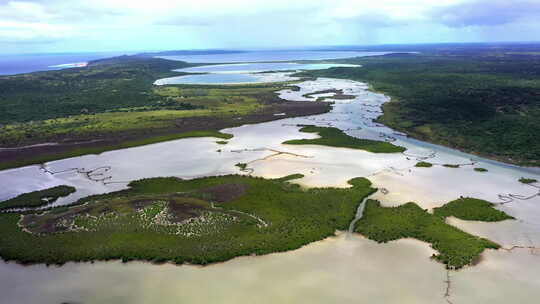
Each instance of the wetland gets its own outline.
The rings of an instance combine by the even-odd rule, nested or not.
[[[416,303],[442,303],[466,298],[466,303],[507,303],[508,296],[526,303],[537,296],[539,283],[533,266],[538,264],[538,247],[540,243],[538,169],[514,166],[413,139],[378,122],[385,104],[390,104],[390,97],[369,90],[368,84],[352,80],[319,77],[290,83],[242,85],[236,87],[179,85],[151,87],[159,96],[201,108],[171,111],[206,111],[213,102],[240,105],[259,90],[280,100],[280,108],[266,115],[267,121],[248,120],[249,112],[230,115],[233,125],[207,125],[220,117],[216,115],[202,123],[208,133],[104,151],[0,171],[3,189],[0,200],[16,199],[22,195],[61,186],[75,187],[76,191],[30,211],[1,213],[2,233],[0,252],[3,258],[29,263],[67,264],[59,267],[23,266],[11,262],[0,264],[1,270],[12,278],[3,285],[5,298],[34,302],[38,298],[44,303],[114,301],[118,303],[175,302],[181,294],[185,302],[254,302],[268,303],[298,301],[351,303],[375,298],[382,303],[401,301]],[[205,266],[109,262],[69,263],[90,260],[137,260],[211,265]],[[312,113],[303,112],[308,106],[299,106],[297,114],[285,108],[297,104],[325,106]],[[385,292],[380,284],[394,285],[400,292]],[[490,295],[476,290],[494,285],[498,286]],[[33,292],[25,292],[16,286],[24,282]],[[55,284],[67,284],[64,290],[52,288]],[[344,232],[354,222],[354,233]],[[204,292],[202,286],[212,287],[212,293]],[[23,140],[28,146],[39,142]],[[359,215],[359,204],[366,204]],[[475,168],[486,169],[481,175]],[[287,144],[293,141],[310,144]]]

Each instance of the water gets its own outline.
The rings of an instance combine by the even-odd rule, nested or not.
[[[101,304],[146,304],[150,303],[169,304],[215,304],[243,304],[310,303],[317,304],[338,303],[342,304],[363,303],[377,304],[390,303],[446,304],[440,296],[444,278],[444,267],[426,258],[434,251],[419,241],[407,240],[386,244],[379,244],[356,235],[349,239],[341,236],[310,244],[298,250],[256,257],[240,257],[227,262],[203,267],[195,266],[155,265],[137,262],[123,264],[119,262],[69,263],[61,267],[38,265],[28,266],[0,263],[0,302],[8,304],[58,304],[62,303]]]
[[[180,69],[174,70],[179,72],[198,73],[209,73],[207,74],[180,76],[165,78],[156,80],[154,84],[158,85],[177,84],[230,84],[253,83],[261,83],[298,80],[298,78],[289,76],[294,72],[280,73],[261,73],[268,71],[291,71],[325,69],[336,67],[358,67],[358,65],[346,64],[311,64],[289,63],[247,63],[243,64],[213,65]]]
[[[179,72],[200,73],[247,73],[245,72],[253,73],[269,71],[299,70],[306,70],[327,69],[333,67],[358,67],[358,65],[346,64],[321,63],[313,64],[305,64],[288,62],[286,63],[251,63],[235,64],[213,65],[201,66],[182,69],[174,70]]]
[[[369,199],[369,195],[368,197],[365,197],[359,205],[356,212],[355,217],[351,222],[348,229],[348,236],[352,235],[354,232],[356,224],[360,219],[362,219],[367,201]]]
[[[73,67],[73,64],[79,64],[94,60],[128,54],[130,52],[100,52],[98,53],[58,53],[36,54],[20,54],[0,55],[0,75],[10,75],[40,71],[55,70]],[[253,52],[222,54],[196,55],[172,56],[164,56],[160,58],[198,63],[248,62],[267,61],[312,60],[355,57],[356,56],[376,55],[385,54],[384,52],[361,52],[305,51],[251,51]]]
[[[83,64],[88,62],[88,61],[122,55],[123,53],[116,52],[114,53],[69,53],[47,54],[34,54],[12,55],[0,55],[0,75],[9,75],[33,72],[39,71],[56,70],[67,68],[74,67],[74,64]]]
[[[287,51],[251,51],[239,53],[221,54],[193,55],[171,56],[160,56],[160,58],[198,63],[222,63],[245,62],[258,62],[281,61],[312,60],[320,60],[329,59],[348,58],[360,56],[372,56],[388,54],[388,52],[367,52],[345,51],[298,51],[291,50]]]
[[[391,129],[373,122],[380,114],[381,105],[389,101],[389,97],[368,91],[367,84],[347,80],[320,79],[297,84],[300,91],[284,90],[278,93],[285,100],[314,100],[305,94],[330,89],[342,89],[344,94],[356,96],[353,100],[337,100],[331,112],[320,115],[287,119],[222,130],[235,135],[227,145],[218,145],[213,138],[191,138],[51,162],[46,167],[53,172],[69,170],[58,174],[46,173],[37,166],[0,171],[0,199],[61,184],[73,185],[79,190],[72,195],[58,200],[55,204],[66,204],[86,195],[124,189],[130,180],[158,176],[192,177],[239,173],[236,163],[248,163],[253,175],[271,178],[297,173],[306,176],[296,182],[306,186],[327,186],[346,187],[349,179],[362,176],[367,177],[375,187],[388,189],[371,195],[384,206],[393,206],[413,201],[428,210],[464,195],[497,202],[500,194],[534,195],[539,189],[518,183],[518,179],[523,176],[540,179],[537,170],[508,165],[404,137]],[[133,263],[123,265],[118,262],[87,264],[70,263],[59,268],[47,268],[42,265],[28,267],[0,262],[0,291],[8,303],[52,303],[71,302],[94,303],[175,303],[180,299],[186,303],[301,303],[354,303],[370,301],[374,303],[446,303],[449,299],[461,303],[536,303],[539,293],[538,266],[540,262],[537,251],[526,249],[486,251],[480,264],[452,274],[451,298],[444,298],[446,271],[443,266],[430,259],[433,251],[427,244],[412,240],[401,240],[385,244],[378,244],[354,234],[347,238],[343,232],[336,237],[314,243],[294,251],[257,257],[243,257],[208,267],[160,265]],[[540,195],[529,200],[517,199],[509,204],[496,206],[519,220],[490,223],[462,221],[449,218],[449,223],[474,234],[494,240],[506,248],[514,246],[540,246]],[[408,149],[407,153],[377,154],[364,151],[320,146],[282,145],[283,141],[301,138],[315,138],[316,134],[300,133],[298,123],[338,127],[350,135],[365,138],[389,140]],[[470,163],[472,157],[477,163],[454,169],[437,166],[430,168],[415,168],[415,164],[422,156],[434,163]],[[69,168],[84,168],[88,170],[110,165],[104,181],[93,180]],[[490,171],[484,173],[474,172],[473,167],[484,167]],[[362,204],[357,213],[357,218],[362,217]]]
[[[193,75],[174,77],[160,79],[155,82],[156,85],[181,84],[232,84],[249,83],[253,83],[262,82],[259,77],[254,75],[244,74],[205,74],[201,75]]]

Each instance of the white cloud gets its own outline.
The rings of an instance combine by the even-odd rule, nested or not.
[[[57,40],[56,49],[85,50],[98,47],[104,49],[139,49],[188,48],[223,47],[238,48],[249,46],[271,47],[275,46],[300,45],[394,43],[485,39],[491,32],[495,38],[497,33],[504,30],[506,36],[511,36],[510,30],[517,28],[510,23],[506,30],[489,23],[504,20],[513,23],[513,16],[527,11],[527,7],[540,0],[518,0],[522,5],[517,13],[508,12],[510,2],[506,1],[505,12],[497,13],[503,0],[305,0],[153,0],[149,1],[121,0],[0,0],[0,41],[47,41],[50,48],[51,41]],[[483,29],[461,29],[457,26],[460,22],[480,23]],[[532,27],[525,26],[528,32],[518,37],[529,36],[531,41],[539,32]],[[459,9],[468,7],[483,9],[464,11]],[[18,45],[11,43],[10,48],[16,50]]]

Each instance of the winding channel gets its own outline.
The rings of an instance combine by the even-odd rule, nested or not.
[[[235,136],[225,145],[218,145],[215,138],[191,138],[61,160],[42,165],[0,171],[0,201],[22,193],[64,184],[75,186],[78,191],[53,203],[57,205],[68,204],[84,196],[125,189],[129,181],[148,177],[173,176],[188,178],[239,173],[274,178],[296,173],[304,174],[304,178],[295,181],[304,186],[325,186],[346,187],[350,178],[366,176],[379,191],[364,199],[360,204],[347,232],[295,251],[259,257],[245,257],[202,269],[193,266],[149,265],[142,263],[123,265],[115,263],[71,264],[56,268],[30,267],[1,263],[0,270],[20,285],[31,286],[35,291],[25,293],[6,282],[1,289],[9,299],[29,298],[33,300],[44,298],[44,303],[96,302],[136,303],[155,302],[172,303],[181,296],[189,303],[216,302],[206,291],[208,285],[228,303],[328,302],[338,299],[340,303],[353,303],[363,299],[378,303],[396,302],[393,288],[379,288],[384,285],[399,287],[399,295],[408,295],[412,303],[444,303],[465,297],[473,303],[508,303],[503,298],[511,296],[521,303],[531,303],[528,299],[537,297],[540,284],[532,265],[540,265],[537,255],[530,253],[540,246],[540,188],[538,184],[524,185],[517,181],[523,176],[540,180],[540,171],[501,163],[410,138],[374,121],[382,113],[381,106],[390,100],[387,96],[369,91],[367,84],[348,80],[321,78],[296,84],[301,90],[286,89],[277,93],[281,98],[290,101],[316,101],[317,95],[305,95],[335,88],[355,98],[348,100],[325,98],[334,103],[332,111],[320,115],[292,118],[222,130]],[[450,275],[441,265],[429,260],[430,248],[423,243],[412,240],[402,240],[388,244],[376,244],[353,233],[355,224],[361,219],[367,199],[378,199],[384,205],[393,206],[412,201],[427,209],[439,206],[460,196],[471,196],[499,203],[497,207],[519,220],[500,223],[463,222],[453,219],[451,224],[468,232],[491,239],[503,245],[504,250],[490,251],[479,265],[452,274],[452,291],[450,296]],[[282,145],[284,141],[303,138],[316,138],[314,134],[298,132],[301,124],[336,127],[355,137],[388,141],[407,148],[405,153],[377,154],[364,151],[317,146]],[[431,168],[415,168],[416,161],[427,160],[438,165]],[[477,287],[499,296],[485,296],[468,285]],[[52,294],[50,289],[59,284],[65,284],[66,289]],[[115,282],[133,292],[116,293]],[[240,172],[237,163],[249,164],[249,172]],[[381,296],[365,298],[373,293],[372,287],[381,290]],[[479,174],[472,169],[478,165],[489,170]],[[442,164],[455,164],[459,168],[445,168]],[[365,282],[364,277],[371,277],[375,285]],[[519,278],[509,276],[511,272],[520,274]],[[234,294],[243,294],[243,299],[234,298]],[[492,289],[492,282],[498,282],[498,288]],[[163,282],[163,286],[157,286],[155,282]]]

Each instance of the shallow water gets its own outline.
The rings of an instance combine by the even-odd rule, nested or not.
[[[209,175],[239,173],[236,162],[246,163],[256,176],[277,177],[300,172],[306,176],[296,182],[306,186],[333,186],[346,187],[350,178],[364,176],[370,179],[375,187],[387,189],[388,193],[377,192],[372,197],[381,200],[383,205],[392,206],[414,201],[424,208],[430,209],[462,196],[471,196],[497,202],[501,200],[499,194],[534,195],[538,189],[519,183],[518,179],[523,176],[540,179],[539,171],[490,161],[454,150],[409,139],[386,127],[374,123],[373,119],[380,115],[380,106],[389,100],[386,96],[367,91],[367,84],[347,80],[319,79],[298,84],[300,91],[284,90],[279,93],[282,98],[290,100],[313,100],[302,95],[332,88],[343,89],[344,93],[356,96],[354,100],[337,100],[331,112],[314,116],[288,119],[222,130],[235,135],[227,145],[219,145],[211,138],[186,139],[51,162],[45,167],[51,171],[69,171],[52,175],[36,166],[0,171],[0,180],[4,186],[0,191],[0,199],[60,184],[75,185],[79,191],[69,197],[58,200],[55,204],[65,204],[85,195],[112,191],[126,187],[127,181],[148,177],[172,175],[187,178]],[[332,302],[347,303],[367,301],[385,303],[446,303],[445,290],[446,271],[443,266],[430,260],[431,250],[427,244],[411,240],[402,240],[388,244],[377,244],[356,235],[350,240],[340,235],[291,252],[258,257],[246,257],[204,268],[188,266],[154,265],[139,263],[124,265],[119,263],[69,264],[60,268],[30,267],[0,263],[1,290],[7,299],[21,299],[16,303],[32,303],[39,297],[46,303],[69,301],[88,303],[146,303],[150,302],[173,303],[181,299],[188,303],[206,302],[229,303]],[[537,276],[540,265],[540,257],[535,250],[517,249],[510,251],[486,251],[480,264],[451,274],[452,286],[450,300],[461,299],[453,303],[509,303],[515,296],[519,303],[535,303],[540,285]],[[497,207],[516,217],[516,221],[485,223],[462,221],[451,218],[448,222],[474,234],[490,238],[505,247],[519,246],[540,247],[540,195],[527,200],[518,199]],[[408,148],[407,153],[377,154],[359,150],[306,145],[282,145],[283,141],[301,138],[316,138],[314,134],[299,132],[298,124],[310,124],[339,127],[351,135],[365,138],[395,140],[394,143]],[[474,160],[475,164],[453,169],[437,165],[431,168],[415,168],[414,164],[425,157],[434,164],[469,164]],[[90,176],[69,169],[83,167],[85,171],[110,165],[110,169]],[[482,167],[490,170],[485,173],[474,172],[473,167]],[[16,288],[20,282],[24,282],[24,289]],[[109,176],[105,181],[92,181]]]
[[[332,59],[347,58],[365,56],[374,56],[387,54],[390,52],[366,52],[344,51],[303,51],[299,50],[277,51],[273,50],[265,51],[259,50],[257,51],[250,51],[238,53],[220,54],[193,55],[173,56],[160,56],[160,58],[198,63],[216,63],[251,62],[289,61],[302,60],[317,60]]]
[[[261,82],[258,77],[253,75],[247,74],[202,74],[200,75],[190,75],[164,78],[156,80],[154,84],[158,85],[179,84],[229,84],[252,83]]]
[[[119,304],[174,303],[337,303],[395,303],[426,304],[447,303],[447,299],[455,303],[493,304],[498,303],[517,303],[534,304],[540,295],[538,271],[538,257],[523,250],[510,252],[487,250],[484,261],[477,266],[450,273],[450,284],[449,297],[445,297],[447,282],[447,272],[442,265],[426,258],[435,252],[426,244],[412,239],[404,239],[384,244],[379,244],[357,235],[348,236],[341,232],[338,236],[308,245],[298,250],[255,257],[239,257],[227,262],[204,267],[196,266],[153,265],[148,263],[134,262],[123,264],[119,262],[69,263],[60,267],[39,265],[23,266],[11,263],[0,263],[0,288],[2,292],[2,303],[41,304],[76,303],[94,304],[111,303]]]
[[[178,72],[201,73],[208,73],[206,74],[178,76],[159,79],[153,83],[157,85],[178,84],[229,84],[258,83],[277,82],[298,80],[298,77],[291,77],[292,72],[274,73],[260,73],[267,71],[278,71],[327,69],[334,67],[357,67],[357,65],[345,64],[310,64],[288,63],[246,63],[242,64],[211,65],[173,70]]]
[[[320,79],[299,84],[300,91],[283,90],[279,97],[290,100],[313,100],[302,95],[331,88],[343,89],[345,94],[357,96],[355,100],[338,100],[330,113],[314,116],[286,119],[222,130],[235,135],[227,145],[218,145],[213,138],[196,138],[179,140],[50,162],[46,166],[47,171],[64,173],[51,174],[36,166],[0,171],[0,180],[6,186],[0,192],[0,199],[5,199],[26,192],[63,184],[75,186],[79,191],[69,196],[58,200],[55,205],[66,204],[86,195],[108,192],[125,188],[129,181],[148,177],[175,176],[186,178],[221,174],[240,173],[235,163],[248,163],[254,175],[276,178],[295,173],[301,173],[305,175],[298,183],[308,186],[332,186],[347,187],[349,179],[360,176],[367,177],[379,188],[387,189],[388,194],[376,193],[373,198],[381,200],[384,205],[397,205],[412,201],[427,209],[442,205],[461,196],[470,196],[497,202],[501,200],[499,195],[516,194],[528,196],[538,193],[538,189],[519,183],[518,179],[523,176],[540,179],[540,175],[528,169],[485,160],[443,147],[418,145],[418,142],[399,135],[389,128],[376,124],[371,121],[381,113],[376,111],[388,98],[383,95],[369,92],[365,84],[347,80]],[[377,139],[394,138],[394,143],[408,148],[406,153],[376,154],[360,150],[304,145],[282,145],[285,140],[301,138],[313,138],[317,135],[299,132],[298,124],[312,124],[337,127],[354,136]],[[540,242],[540,208],[535,207],[540,201],[539,196],[528,200],[516,200],[499,208],[520,219],[535,244]],[[456,169],[437,166],[430,168],[418,168],[414,167],[419,158],[414,156],[431,156],[428,161],[438,164],[467,164]],[[474,172],[473,167],[484,167],[490,171],[484,173]],[[474,166],[469,165],[472,157],[476,162]],[[90,175],[78,173],[91,171]],[[79,172],[71,169],[78,168]]]
[[[290,252],[266,255],[259,257],[239,257],[228,262],[205,267],[191,266],[155,265],[137,262],[125,264],[118,262],[81,263],[69,263],[59,268],[40,265],[25,267],[19,265],[0,263],[2,298],[7,303],[28,303],[55,304],[63,302],[92,304],[113,303],[117,304],[156,303],[258,303],[262,304],[287,303],[427,303],[445,303],[443,298],[445,273],[443,266],[424,257],[433,251],[425,244],[412,240],[402,240],[386,244],[379,244],[356,235],[349,239],[343,233],[337,237],[327,239]]]
[[[247,72],[252,73],[271,71],[298,70],[308,70],[327,69],[333,67],[358,67],[358,65],[346,64],[325,63],[307,64],[289,62],[271,63],[266,62],[262,63],[250,63],[232,64],[208,65],[174,70],[179,72],[200,73],[243,73]]]

